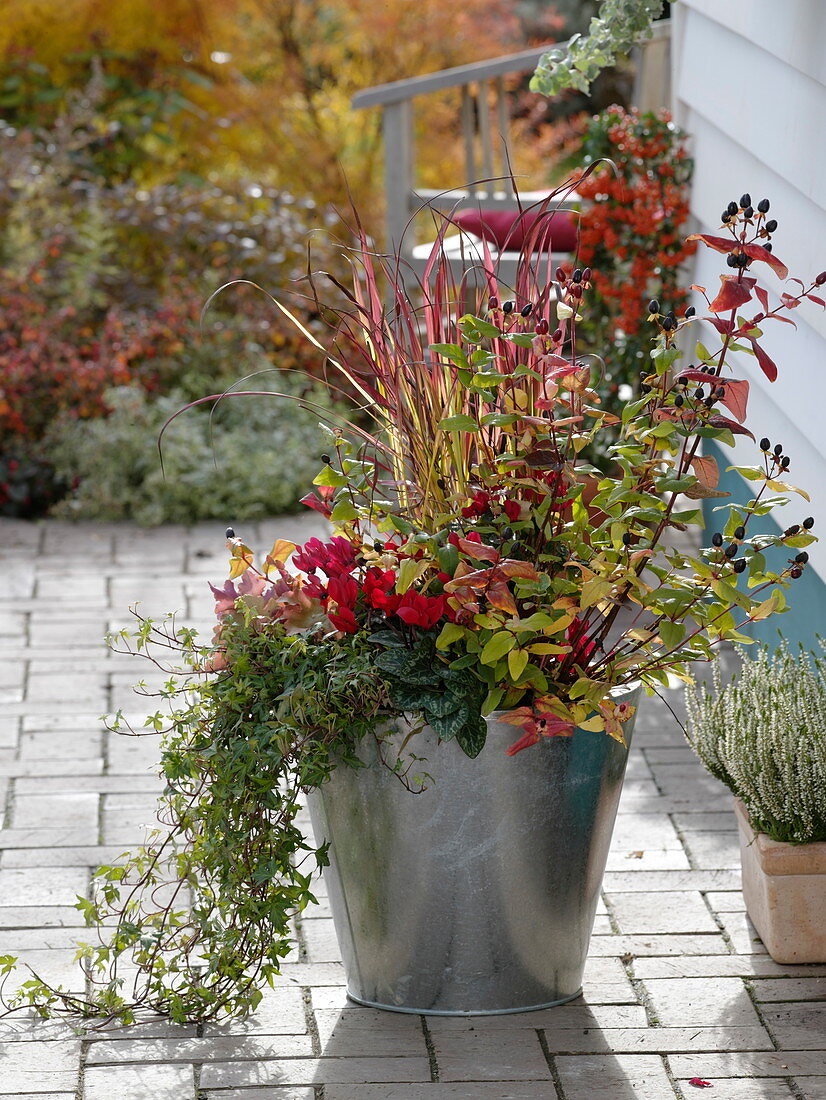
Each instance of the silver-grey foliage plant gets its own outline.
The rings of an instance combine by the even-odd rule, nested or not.
[[[587,36],[575,35],[568,43],[566,49],[556,48],[543,55],[531,82],[532,90],[552,97],[569,89],[576,89],[587,94],[591,83],[603,69],[615,63],[618,58],[652,36],[652,22],[663,12],[663,0],[603,0],[598,17],[592,18]]]
[[[826,841],[826,659],[802,649],[795,656],[784,641],[775,653],[760,645],[753,657],[738,649],[743,663],[740,673],[724,687],[718,664],[714,665],[712,692],[704,685],[687,690],[688,739],[705,766],[745,804],[753,828],[778,841],[793,843]]]

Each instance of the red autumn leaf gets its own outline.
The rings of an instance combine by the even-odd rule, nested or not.
[[[696,456],[690,460],[694,471],[701,485],[710,488],[716,488],[719,481],[719,469],[716,460],[711,456]]]
[[[728,275],[720,276],[722,286],[715,299],[710,303],[709,308],[712,312],[725,312],[736,309],[750,301],[752,288],[756,285],[757,279],[746,277],[741,279],[736,276]]]
[[[767,291],[761,286],[757,285],[755,288],[755,292],[765,313],[769,313],[769,300]]]
[[[797,308],[800,304],[800,300],[785,292],[781,294],[781,299],[786,308],[791,309]]]
[[[697,1088],[710,1088],[714,1087],[712,1083],[699,1077],[695,1077],[688,1080],[688,1084]]]
[[[458,548],[470,557],[476,560],[482,560],[497,563],[501,555],[495,548],[463,538],[458,538]]]
[[[509,614],[514,615],[518,615],[518,609],[515,600],[506,583],[502,581],[497,581],[489,587],[485,594],[487,600],[492,606]]]
[[[730,319],[725,319],[717,317],[709,317],[708,320],[711,325],[722,335],[731,335],[734,331],[734,322]]]
[[[776,365],[764,350],[760,347],[755,339],[750,339],[754,353],[763,372],[770,381],[775,381],[778,373]]]
[[[749,383],[745,380],[720,379],[720,383],[725,387],[725,394],[720,400],[732,413],[741,424],[745,422],[748,397],[749,393]]]
[[[767,263],[777,274],[781,278],[785,278],[788,274],[788,267],[771,252],[761,245],[755,244],[745,244],[740,246],[740,250],[746,254],[751,259],[761,261]]]
[[[826,302],[822,299],[811,293],[807,295],[808,300],[814,302],[822,307],[826,306]]]
[[[701,240],[707,245],[718,252],[727,253],[731,252],[738,246],[738,242],[732,238],[723,238],[711,235],[703,234],[692,234],[685,239],[688,241],[697,240]]]
[[[715,415],[710,417],[707,423],[711,426],[717,428],[724,428],[729,430],[736,435],[747,435],[754,440],[753,433],[742,425],[726,417],[719,415]]]

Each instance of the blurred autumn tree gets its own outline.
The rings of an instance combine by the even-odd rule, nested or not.
[[[149,182],[195,176],[263,174],[276,185],[325,203],[347,204],[344,177],[363,208],[374,209],[380,189],[380,113],[351,111],[351,94],[362,88],[523,48],[527,44],[515,0],[465,0],[460,4],[436,0],[346,0],[163,0],[10,0],[0,27],[0,117],[18,128],[49,124],[62,110],[67,92],[97,81],[99,99],[97,157],[101,172],[110,180],[132,178]],[[454,149],[455,108],[436,98],[416,122],[426,137],[426,167],[435,177]]]

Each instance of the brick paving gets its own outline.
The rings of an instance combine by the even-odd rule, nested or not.
[[[778,966],[769,958],[744,913],[734,820],[725,791],[696,764],[665,704],[648,698],[642,703],[581,999],[558,1009],[494,1018],[423,1018],[376,1012],[346,1003],[334,933],[323,896],[297,927],[296,949],[253,1018],[228,1024],[180,1027],[152,1018],[134,1028],[84,1037],[65,1025],[16,1018],[0,1025],[0,1100],[113,1100],[682,1100],[701,1095],[723,1100],[826,1100],[826,966]],[[224,576],[225,555],[221,525],[145,530],[128,526],[37,524],[0,520],[0,801],[0,953],[19,953],[53,980],[77,983],[72,944],[88,936],[72,903],[87,886],[92,868],[141,840],[157,791],[155,738],[119,738],[104,731],[99,715],[120,706],[138,718],[142,707],[129,686],[145,672],[134,661],[110,655],[100,641],[105,630],[127,624],[127,607],[137,600],[150,616],[178,609],[186,621],[209,630],[212,606],[205,580]],[[247,526],[243,533],[259,547],[278,534],[300,540],[318,532],[313,516]],[[707,1093],[688,1083],[697,1076],[713,1084]],[[679,711],[679,691],[668,700]]]

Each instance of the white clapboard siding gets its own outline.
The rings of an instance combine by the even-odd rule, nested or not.
[[[794,274],[807,279],[826,268],[826,6],[823,0],[681,0],[672,8],[675,121],[690,134],[695,165],[691,204],[696,230],[719,233],[721,209],[747,189],[755,202],[769,196],[779,227],[774,239],[774,250]],[[750,424],[756,434],[784,444],[793,461],[787,481],[806,487],[812,498],[811,506],[797,497],[776,517],[782,522],[796,522],[809,513],[816,515],[820,527],[826,526],[826,313],[808,304],[793,313],[797,328],[781,324],[767,325],[762,343],[778,364],[780,374],[776,383],[768,383],[752,357],[740,356],[736,374],[751,381]],[[723,257],[702,247],[698,252],[693,280],[716,292]],[[820,577],[826,581],[826,540],[810,548],[811,560]],[[740,440],[732,456],[742,464],[754,464],[757,456],[751,441]],[[782,284],[761,264],[757,273],[775,298]]]

